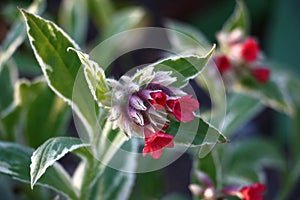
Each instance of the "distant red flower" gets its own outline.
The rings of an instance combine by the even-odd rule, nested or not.
[[[252,74],[258,82],[262,83],[266,83],[268,81],[270,74],[270,70],[267,68],[260,67],[262,68],[257,68],[253,70],[252,69]]]
[[[242,196],[244,200],[263,200],[263,192],[265,191],[265,187],[264,185],[259,183],[255,183],[255,184],[248,186],[244,187],[240,190],[241,196]]]
[[[159,132],[149,135],[145,134],[145,145],[143,149],[143,156],[147,156],[145,155],[149,152],[151,156],[155,159],[159,159],[161,157],[163,148],[173,148],[174,146],[173,140],[173,136],[169,134],[164,133],[159,131]],[[147,132],[146,130],[145,132]]]
[[[194,115],[193,112],[197,110],[199,107],[199,103],[196,99],[192,98],[192,95],[187,95],[177,99],[171,99],[167,101],[167,104],[171,111],[178,121],[183,122],[189,122],[193,120],[194,119]]]
[[[150,95],[152,99],[150,99],[150,103],[157,109],[160,110],[164,108],[166,104],[167,95],[165,93],[158,91],[160,92],[154,92],[150,93]]]
[[[260,49],[258,44],[256,40],[254,38],[248,37],[243,43],[241,47],[241,56],[244,60],[248,62],[252,62],[257,60],[258,54]]]
[[[256,183],[249,186],[246,186],[241,188],[237,186],[230,186],[223,189],[222,192],[223,193],[227,195],[236,196],[244,200],[263,200],[263,193],[265,190],[265,185],[258,183]]]
[[[218,69],[221,72],[219,73],[224,73],[226,71],[230,69],[231,65],[229,58],[225,55],[220,55],[222,56],[219,56],[214,59]]]

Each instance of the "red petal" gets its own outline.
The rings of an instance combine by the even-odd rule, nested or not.
[[[173,140],[172,142],[173,136],[173,135],[166,134],[161,132],[158,132],[156,135],[156,137],[153,142],[155,146],[159,147],[157,148],[170,147],[170,148],[174,147]]]
[[[152,150],[150,151],[150,155],[155,159],[159,159],[161,157],[162,153],[162,149],[157,149],[159,150]]]
[[[150,150],[148,145],[146,143],[143,149],[143,156],[145,157]]]
[[[243,187],[240,191],[242,195],[245,200],[263,200],[263,193],[265,189],[265,187],[264,185],[259,183],[255,183],[255,184],[245,187]]]
[[[256,40],[255,39],[250,37],[245,40],[242,46],[241,53],[242,58],[246,61],[249,62],[251,62],[256,61],[256,60],[258,56],[259,50],[259,46]]]
[[[270,70],[267,68],[257,68],[253,70],[252,73],[252,74],[255,78],[255,79],[261,83],[266,83],[268,81],[270,74]]]
[[[152,99],[151,98],[150,102],[155,108],[159,110],[163,109],[166,104],[166,101],[167,97],[165,93],[161,92],[152,92],[150,95]]]
[[[167,105],[169,108],[171,112],[173,110],[175,105],[178,101],[178,99],[172,99],[167,101]]]
[[[189,122],[193,120],[194,119],[194,115],[193,112],[197,110],[199,107],[199,103],[196,99],[192,98],[192,95],[188,95],[184,96],[179,99],[173,100],[169,100],[173,102],[168,103],[170,102],[168,101],[167,103],[170,108],[169,103],[170,105],[174,104],[172,111],[173,114],[176,118],[178,120],[181,122]]]
[[[221,73],[222,73],[230,69],[231,65],[231,64],[227,56],[223,55],[218,57],[217,57],[214,59],[218,69],[220,72]]]
[[[145,137],[145,145],[143,151],[143,156],[146,156],[147,153],[150,152],[150,154],[153,158],[157,159],[161,157],[163,148],[170,148],[174,147],[174,145],[173,140],[172,142],[173,137],[172,135],[166,134],[162,132],[158,132],[154,134],[153,134],[148,137]]]

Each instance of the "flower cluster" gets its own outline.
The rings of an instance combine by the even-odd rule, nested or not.
[[[109,119],[113,121],[114,127],[123,130],[128,137],[134,136],[144,137],[145,143],[143,150],[144,157],[149,152],[152,157],[156,159],[161,157],[163,148],[171,148],[174,146],[173,135],[165,132],[167,129],[171,120],[176,120],[180,122],[191,122],[194,118],[194,113],[199,107],[198,101],[179,89],[171,86],[176,80],[176,78],[171,76],[172,72],[154,71],[153,67],[149,67],[139,71],[131,77],[129,76],[122,76],[119,81],[108,79],[107,81],[112,90],[112,99]]]
[[[252,37],[248,37],[244,38],[241,30],[237,29],[229,33],[225,33],[223,32],[219,33],[217,37],[220,45],[220,50],[214,58],[216,64],[218,69],[223,76],[227,73],[234,77],[241,78],[245,75],[250,75],[254,77],[258,82],[262,84],[267,82],[269,78],[270,74],[270,70],[263,64],[262,59],[262,52],[260,51],[260,47],[256,39]]]
[[[258,183],[254,183],[254,184],[242,187],[240,186],[229,186],[224,188],[220,191],[216,191],[215,187],[212,181],[208,175],[200,171],[196,171],[196,176],[198,180],[202,183],[204,187],[202,187],[199,185],[195,184],[191,184],[189,187],[192,193],[196,196],[202,196],[204,200],[214,200],[227,199],[224,197],[229,196],[235,196],[243,200],[263,200],[263,193],[265,190],[265,185]]]

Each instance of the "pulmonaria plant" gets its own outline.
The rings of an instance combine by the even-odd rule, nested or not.
[[[263,62],[263,56],[258,43],[256,39],[250,36],[244,37],[243,31],[240,29],[235,29],[230,32],[221,31],[217,36],[218,41],[220,45],[220,49],[214,58],[214,60],[220,73],[224,77],[225,81],[229,79],[240,79],[244,77],[249,75],[255,78],[259,83],[263,84],[267,82],[270,75],[270,71],[267,66]]]
[[[129,138],[133,135],[140,137],[144,137],[145,143],[143,150],[144,157],[149,152],[152,157],[156,159],[161,157],[163,148],[170,148],[174,147],[173,139],[174,135],[165,132],[169,125],[170,120],[176,120],[180,122],[191,122],[194,118],[194,113],[199,107],[198,101],[191,96],[193,95],[188,95],[180,89],[171,86],[176,80],[176,78],[171,76],[172,72],[160,71],[155,72],[153,67],[147,67],[139,71],[131,77],[125,75],[121,77],[119,81],[112,79],[107,79],[107,83],[111,90],[111,96],[110,115],[108,119],[112,121],[114,128],[120,128]]]

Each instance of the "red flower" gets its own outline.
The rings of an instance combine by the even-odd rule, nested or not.
[[[240,199],[247,200],[263,200],[263,193],[265,190],[265,185],[259,183],[255,183],[255,184],[248,186],[242,187],[240,190],[240,187],[236,186],[231,186],[224,188],[223,187],[222,193],[227,194],[225,195],[236,196],[240,198]]]
[[[241,196],[244,200],[263,200],[263,193],[265,189],[265,187],[264,185],[259,183],[255,183],[255,184],[248,186],[244,187],[240,190]]]
[[[266,83],[268,81],[270,74],[270,70],[267,68],[257,68],[253,70],[252,69],[252,74],[258,82],[262,83]]]
[[[223,55],[221,56],[219,56],[214,59],[218,69],[221,72],[219,73],[224,73],[226,71],[230,69],[231,65],[230,61],[227,56]]]
[[[166,101],[167,97],[165,93],[161,92],[154,92],[150,93],[150,95],[152,99],[150,99],[150,103],[157,109],[160,110],[164,108],[166,104]]]
[[[174,146],[174,144],[172,140],[173,138],[173,136],[159,131],[159,132],[148,135],[150,133],[147,131],[145,131],[145,145],[143,149],[143,156],[146,156],[147,153],[150,152],[150,154],[154,159],[158,159],[161,157],[163,148],[173,148]]]
[[[172,113],[176,118],[178,120],[181,122],[189,122],[193,120],[194,119],[194,115],[193,112],[199,108],[199,103],[196,99],[192,98],[192,95],[187,95],[177,99],[171,99],[167,101],[167,104]]]
[[[250,37],[246,39],[242,45],[241,50],[241,55],[244,60],[248,62],[251,62],[256,61],[256,60],[258,56],[259,50],[259,46],[255,39]]]

